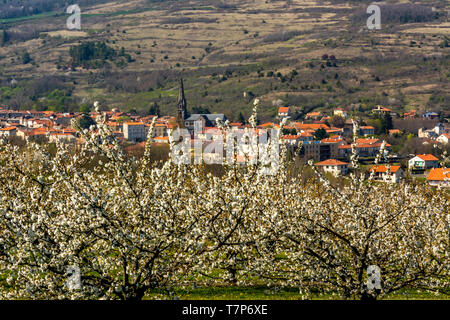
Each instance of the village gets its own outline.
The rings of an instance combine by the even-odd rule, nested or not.
[[[377,181],[392,183],[398,183],[407,177],[425,181],[431,186],[450,187],[450,169],[445,168],[447,159],[445,149],[449,147],[450,125],[437,122],[433,128],[420,128],[412,134],[423,140],[424,145],[434,145],[434,153],[400,155],[391,154],[393,145],[383,142],[383,138],[376,134],[375,126],[363,125],[358,126],[358,138],[353,141],[354,128],[349,112],[344,108],[336,108],[328,115],[321,112],[308,112],[302,121],[291,120],[291,106],[279,107],[277,118],[273,122],[259,123],[255,129],[258,135],[273,129],[280,129],[280,123],[284,118],[286,124],[282,129],[282,139],[292,153],[305,161],[313,160],[315,165],[327,174],[337,177],[348,175],[353,144],[363,168]],[[241,130],[251,128],[250,124],[227,121],[225,114],[189,114],[182,81],[181,80],[176,116],[162,116],[153,121],[156,115],[139,116],[113,109],[109,111],[101,111],[114,135],[120,142],[129,148],[144,149],[149,130],[153,122],[153,132],[152,145],[168,145],[170,132],[176,128],[182,128],[189,133],[191,139],[201,143],[204,159],[223,159],[223,154],[208,146],[221,138],[222,131],[218,127],[218,121],[227,123],[231,130]],[[10,110],[0,107],[0,136],[15,140],[32,140],[44,143],[54,143],[58,142],[79,145],[85,142],[71,125],[71,119],[82,119],[93,124],[99,112],[60,113],[51,111],[20,110]],[[378,106],[371,112],[382,117],[386,115],[390,117],[437,119],[439,115],[433,111],[420,115],[414,110],[400,116],[387,107]],[[387,136],[398,136],[406,133],[397,128],[387,129]],[[330,119],[334,116],[344,120],[340,127],[330,125]],[[379,163],[374,160],[381,151],[384,155]],[[238,162],[246,161],[241,156]]]

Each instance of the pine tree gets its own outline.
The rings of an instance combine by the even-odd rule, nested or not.
[[[0,34],[0,45],[2,46],[8,42],[9,40],[9,35],[6,30],[2,30],[2,32]]]
[[[238,122],[243,123],[241,124],[245,124],[246,120],[245,122],[245,118],[242,113],[243,112],[240,112],[238,118]]]

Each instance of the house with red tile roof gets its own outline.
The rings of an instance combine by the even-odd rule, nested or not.
[[[404,118],[414,118],[418,115],[417,114],[416,110],[412,110],[409,112],[407,112],[403,114]]]
[[[364,135],[365,136],[370,135],[374,135],[375,133],[375,127],[371,126],[360,126],[359,131],[360,131],[360,135]]]
[[[290,124],[298,130],[298,131],[302,131],[313,130],[315,131],[322,128],[323,129],[328,130],[331,128],[325,124],[319,123],[320,124],[315,123],[307,124],[298,122],[295,122]]]
[[[411,158],[408,162],[408,168],[411,170],[424,170],[432,168],[438,168],[439,166],[439,159],[433,155],[431,154],[421,154]]]
[[[328,172],[331,173],[336,176],[348,174],[348,163],[344,162],[334,159],[328,159],[320,162],[318,162],[314,165],[320,167],[324,172]]]
[[[388,182],[392,183],[396,183],[400,182],[400,180],[404,178],[404,172],[400,166],[379,165],[375,165],[370,168],[369,172],[374,174],[374,179],[380,181]]]
[[[15,127],[6,127],[4,128],[0,128],[0,136],[7,137],[11,137],[16,136],[17,130],[17,128]]]
[[[290,108],[288,107],[279,107],[278,112],[278,118],[281,119],[286,118],[284,117],[289,117],[290,115]]]
[[[381,114],[388,114],[395,115],[395,111],[394,113],[391,109],[383,107],[384,106],[379,105],[374,109],[372,109],[373,114],[374,113]]]
[[[306,114],[305,119],[319,120],[319,119],[323,117],[323,114],[320,112],[310,112]]]
[[[398,135],[402,134],[402,131],[398,129],[390,129],[389,131],[389,135],[394,136],[394,135]]]
[[[302,140],[300,135],[283,135],[282,139],[286,142],[287,145],[293,147],[297,147]]]
[[[124,138],[127,140],[135,142],[144,141],[146,140],[147,132],[145,124],[141,122],[126,122],[123,124],[123,128]]]
[[[158,137],[154,137],[153,140],[156,143],[163,143],[168,144],[169,142],[169,137],[167,136],[161,137],[163,136],[156,136]]]
[[[371,157],[376,156],[379,152],[381,148],[382,144],[382,140],[374,138],[376,139],[357,139],[356,141],[355,148],[359,156],[366,157]],[[338,147],[339,151],[339,157],[345,158],[351,154],[351,145],[349,144],[347,145],[341,145]],[[385,146],[386,150],[390,150],[391,146],[387,142]]]
[[[432,186],[450,187],[450,169],[446,168],[432,168],[429,173],[427,177],[428,184]]]

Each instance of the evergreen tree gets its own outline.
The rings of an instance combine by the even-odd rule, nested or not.
[[[384,117],[384,121],[386,130],[386,132],[391,129],[393,129],[393,123],[392,118],[390,114],[391,113],[386,113]]]
[[[22,55],[22,60],[23,64],[27,64],[31,62],[31,58],[28,52],[26,50]]]
[[[148,114],[151,115],[155,115],[159,117],[160,115],[160,108],[159,106],[155,101],[152,106],[149,109]]]
[[[314,134],[314,138],[317,140],[321,140],[329,137],[328,136],[328,135],[325,129],[321,128],[317,130],[316,130]]]
[[[81,128],[85,129],[89,129],[91,125],[96,125],[95,121],[90,117],[89,113],[83,113],[83,115],[79,118],[78,123]]]
[[[245,118],[242,113],[243,112],[240,112],[238,118],[238,122],[243,123],[241,124],[245,124],[246,122]]]
[[[2,32],[0,34],[0,45],[2,46],[8,42],[9,40],[9,35],[7,31],[6,30],[2,30]]]

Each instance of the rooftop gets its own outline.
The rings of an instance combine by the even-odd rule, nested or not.
[[[317,166],[333,166],[348,165],[348,163],[344,162],[334,159],[328,159],[323,161],[322,161],[315,164]]]

